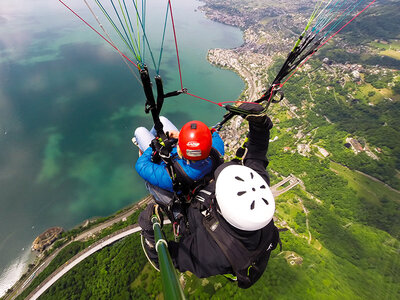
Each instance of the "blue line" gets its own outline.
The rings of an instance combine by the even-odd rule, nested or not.
[[[328,31],[329,32],[325,33],[324,37],[325,37],[340,24],[345,17],[352,13],[357,6],[361,4],[364,0],[359,1],[347,14],[346,12],[346,15],[341,17]]]
[[[132,33],[137,50],[138,48],[139,57],[141,57],[140,48],[137,40],[135,34],[135,30],[133,28],[130,17],[129,13],[126,6],[125,0],[123,0],[124,5],[125,9],[129,22],[132,32]]]
[[[139,14],[138,9],[135,3],[134,4],[134,0],[132,0],[132,2],[134,6],[142,28],[144,37],[146,42],[149,49],[150,54],[152,59],[153,64],[155,69],[157,69],[153,54],[148,40],[147,36],[145,32],[144,26],[142,22]]]
[[[317,30],[318,26],[319,28],[323,28],[323,26],[319,26],[324,23],[328,20],[331,20],[334,14],[333,11],[335,7],[340,1],[340,0],[337,1],[333,3],[330,3],[326,9],[326,10],[318,19],[313,29]],[[343,1],[341,2],[343,2],[342,4],[345,2]]]
[[[322,22],[322,25],[319,26],[318,32],[322,29],[326,27],[332,20],[337,14],[338,16],[338,13],[341,8],[346,1],[342,1],[342,2],[339,7],[336,8],[336,11],[332,11],[331,15]],[[347,8],[344,10],[345,11]]]
[[[122,21],[116,8],[113,2],[113,0],[110,0],[111,3],[117,16],[119,20],[126,37],[129,43],[132,50],[133,51],[135,52],[136,51],[132,49],[134,48],[128,35],[126,31]]]
[[[146,15],[146,9],[147,5],[146,0],[142,0],[142,16],[143,24],[142,39],[144,42],[144,34],[143,32],[145,31],[146,19],[145,21]],[[146,50],[145,43],[143,43],[143,58],[144,60],[145,50]]]
[[[126,39],[125,39],[120,31],[112,19],[102,5],[98,0],[95,0],[97,4],[101,7],[101,9],[106,16],[108,20],[119,35],[121,38],[130,49],[134,55],[136,60],[139,61],[138,56],[135,50],[131,48],[131,47]]]

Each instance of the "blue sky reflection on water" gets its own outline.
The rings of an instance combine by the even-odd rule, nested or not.
[[[61,5],[58,1],[39,0],[33,1],[21,0],[0,4],[0,222],[0,294],[5,286],[4,279],[13,280],[4,270],[29,247],[35,237],[50,226],[62,226],[69,229],[87,218],[109,214],[137,200],[146,194],[144,186],[133,168],[137,153],[130,140],[134,129],[140,125],[151,126],[151,118],[144,114],[144,96],[141,88],[117,53]],[[206,61],[207,49],[217,47],[234,47],[242,44],[241,33],[238,29],[208,21],[197,8],[201,2],[178,0],[173,2],[180,48],[183,77],[191,92],[217,101],[237,99],[244,85],[239,77],[231,72],[215,68]],[[164,113],[179,126],[192,119],[198,119],[214,125],[224,113],[222,109],[187,96],[166,101]],[[172,39],[168,37],[165,47],[161,71],[167,91],[180,88]],[[88,10],[83,6],[83,2],[67,1],[84,17],[91,20]],[[160,31],[156,21],[148,28],[151,33]],[[156,12],[163,15],[162,10]]]

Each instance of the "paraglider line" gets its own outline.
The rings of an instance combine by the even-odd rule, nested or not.
[[[291,77],[317,52],[318,51],[314,51],[307,57],[305,59],[290,75],[283,83],[278,83],[272,86],[271,91],[269,95],[269,99],[265,101],[269,104],[274,94],[274,90],[277,88],[278,89],[282,88]],[[317,47],[317,50],[318,50],[336,35],[350,23],[357,17],[373,4],[376,0],[371,1],[366,7],[357,14],[350,20],[337,31],[326,40],[323,43]],[[228,103],[251,103],[253,102],[235,101],[228,101],[217,103],[200,97],[189,94],[190,95],[207,101],[218,105],[223,108],[223,104]],[[327,26],[334,21],[332,20]],[[266,96],[265,93],[262,97]]]
[[[169,5],[167,5],[166,13],[165,18],[163,32],[161,44],[159,57],[158,64],[157,68],[156,73],[159,74],[161,61],[162,57],[162,56],[164,45],[165,36],[167,24],[169,9]]]
[[[84,1],[86,5],[97,22],[99,26],[107,37],[110,42],[114,45],[115,45],[113,41],[107,32],[104,27],[100,22],[98,17],[97,16],[94,12],[92,8],[87,1],[88,0],[84,0]],[[130,71],[138,81],[140,84],[141,82],[136,73],[134,72],[133,71],[131,66],[121,54],[121,57],[124,62],[127,66]]]
[[[112,5],[115,13],[119,21],[120,25],[121,26],[123,31],[125,35],[125,39],[129,45],[127,46],[129,47],[133,50],[131,51],[136,51],[136,49],[134,49],[130,39],[123,24],[118,12],[113,2],[113,0],[110,0],[110,2]]]
[[[324,26],[321,30],[318,30],[321,32],[325,30],[330,24],[341,17],[341,15],[345,13],[350,7],[350,6],[348,7],[337,16],[336,17],[331,19],[329,23]]]
[[[95,0],[96,3],[104,15],[108,20],[109,22],[120,37],[121,39],[126,45],[129,50],[135,57],[137,61],[141,61],[140,60],[138,56],[135,52],[134,49],[131,48],[127,41],[118,28],[110,16],[99,1],[100,0]]]
[[[203,100],[217,105],[221,107],[223,106],[222,103],[215,102],[199,96],[193,95],[195,94],[186,93],[187,95]],[[236,102],[235,100],[234,102]]]
[[[321,48],[323,46],[335,36],[350,23],[357,17],[373,4],[376,0],[371,1],[366,7],[357,14],[350,20],[337,31],[326,40],[319,46],[318,46],[317,50]],[[294,71],[282,84],[282,87],[300,68],[318,51],[315,51],[302,62]]]
[[[180,61],[179,56],[177,40],[175,28],[175,26],[172,9],[171,1],[169,0],[168,1],[170,9],[170,12],[172,25],[174,37],[176,52],[178,65],[180,80],[181,87],[183,90],[183,83],[181,69]],[[212,102],[211,100],[210,102]]]
[[[109,44],[116,50],[126,59],[131,63],[137,68],[140,70],[139,66],[136,64],[124,54],[112,43],[94,28],[87,22],[81,17],[73,10],[61,0],[58,1],[62,4],[76,16],[90,28],[95,32],[104,40]]]
[[[318,47],[318,49],[320,48],[336,35],[344,28],[350,23],[357,17],[373,4],[377,0],[374,0],[370,3],[362,10],[350,20],[337,31],[332,35]]]

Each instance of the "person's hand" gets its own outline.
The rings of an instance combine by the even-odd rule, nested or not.
[[[179,131],[172,130],[172,131],[167,132],[169,133],[169,137],[171,138],[178,139],[179,137]]]
[[[266,113],[266,109],[261,105],[257,103],[242,103],[239,107],[239,108],[247,111],[248,113],[242,116],[244,118],[250,122],[250,123],[259,124],[265,124],[269,126],[267,127],[272,127],[272,123],[270,119],[267,115]]]

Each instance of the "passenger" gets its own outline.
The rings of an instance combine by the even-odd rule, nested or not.
[[[266,268],[271,251],[276,248],[279,238],[279,233],[273,222],[273,216],[275,209],[275,202],[269,187],[269,176],[266,170],[268,163],[266,155],[268,149],[270,130],[273,126],[269,116],[258,114],[265,109],[258,104],[246,103],[238,107],[253,114],[246,117],[249,122],[249,127],[247,151],[242,164],[236,161],[227,162],[219,166],[214,173],[214,180],[196,194],[187,210],[187,216],[188,228],[183,232],[179,242],[169,241],[168,248],[175,267],[182,272],[189,271],[201,278],[219,274],[232,274],[237,279],[239,288],[248,288],[258,280]],[[154,244],[154,232],[150,218],[158,207],[153,204],[149,204],[139,217],[139,224],[142,228],[142,233],[146,254],[151,261],[158,265],[157,255]]]
[[[198,121],[191,121],[185,124],[180,131],[165,117],[160,117],[160,120],[163,124],[163,130],[172,138],[178,139],[177,147],[174,147],[170,153],[174,168],[179,168],[178,172],[184,181],[191,181],[195,182],[201,180],[206,175],[212,172],[216,167],[213,157],[210,156],[211,152],[220,157],[224,155],[224,143],[217,132],[211,132],[209,128],[202,122]],[[149,132],[145,127],[140,127],[135,130],[135,138],[140,150],[142,154],[138,159],[135,166],[137,172],[145,181],[146,186],[149,191],[154,197],[157,203],[165,206],[169,204],[173,197],[175,191],[171,176],[164,161],[156,162],[153,161],[153,152],[150,145],[157,135],[154,126]],[[216,149],[212,151],[212,148]]]

